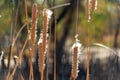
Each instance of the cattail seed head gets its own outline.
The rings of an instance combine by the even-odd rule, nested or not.
[[[30,33],[31,32],[30,36],[31,34],[31,44],[34,45],[36,40],[36,31],[37,23],[36,25],[37,21],[37,4],[34,3],[32,9],[32,25]]]
[[[81,49],[82,45],[83,44],[79,43],[78,37],[78,33],[75,37],[75,41],[76,40],[72,47],[73,58],[72,59],[72,76],[75,80],[78,75],[79,70],[78,69],[79,61],[79,57],[81,53]]]

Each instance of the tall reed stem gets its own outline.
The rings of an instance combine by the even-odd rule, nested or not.
[[[86,21],[87,33],[87,38],[86,42],[87,46],[87,55],[86,53],[87,59],[87,69],[86,80],[89,80],[89,66],[90,62],[89,64],[90,60],[90,55],[89,42],[89,27],[88,29],[89,26],[88,25],[90,17],[90,3],[89,2],[91,1],[87,0],[86,1]]]
[[[55,23],[54,32],[54,80],[56,80],[56,16],[54,14],[55,19]]]
[[[21,59],[22,59],[23,53],[24,50],[28,41],[28,37],[27,37],[24,44],[22,49],[20,53],[19,52],[19,57],[17,61],[13,71],[10,76],[9,80],[13,80],[12,79],[16,71],[17,67],[18,66]]]

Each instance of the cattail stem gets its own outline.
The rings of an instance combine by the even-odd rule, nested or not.
[[[30,48],[29,52],[30,50],[29,54],[30,52],[29,59],[30,67],[30,71],[29,80],[34,80],[33,68],[32,61],[32,56],[31,52],[33,52]]]
[[[12,57],[12,55],[13,45],[10,45],[10,49],[8,59],[8,66],[6,67],[8,67],[7,80],[9,79],[10,71],[10,65]]]
[[[55,23],[54,32],[54,80],[56,80],[56,17],[54,15],[55,19]]]
[[[86,0],[86,24],[87,30],[86,28],[87,32],[87,38],[86,42],[87,46],[87,53],[86,54],[87,58],[87,62],[86,66],[87,64],[87,69],[86,80],[89,80],[89,62],[90,60],[89,61],[90,57],[89,42],[89,30],[88,26],[90,15],[90,1],[88,0]]]

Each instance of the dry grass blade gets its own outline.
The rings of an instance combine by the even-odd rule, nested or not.
[[[9,80],[13,80],[12,79],[16,71],[17,67],[18,66],[21,59],[22,59],[23,53],[24,50],[28,41],[28,37],[27,37],[22,49],[20,53],[19,52],[19,57],[17,61],[13,71],[11,75],[10,76]]]
[[[66,4],[62,4],[60,5],[54,6],[48,9],[52,9],[51,10],[63,7],[68,6],[71,4],[69,3],[64,3]]]
[[[17,40],[19,35],[20,35],[21,32],[24,28],[26,24],[24,24],[19,30],[15,38],[15,39],[12,40],[12,45],[10,47],[10,52],[8,58],[9,62],[8,63],[8,72],[7,79],[9,77],[10,73],[10,63],[12,56],[12,51],[15,44]]]
[[[27,29],[28,31],[28,15],[27,4],[26,0],[24,0],[25,8],[25,13],[26,17]]]
[[[93,43],[92,45],[98,46],[109,50],[112,52],[113,52],[114,55],[119,56],[116,51],[115,51],[109,47],[100,43]]]
[[[33,5],[32,12],[32,27],[30,32],[31,34],[31,44],[34,45],[36,40],[36,28],[37,16],[37,4],[34,3]]]
[[[23,29],[25,28],[26,24],[26,22],[19,30],[14,40],[13,41],[13,46],[14,46],[18,38],[18,37]]]

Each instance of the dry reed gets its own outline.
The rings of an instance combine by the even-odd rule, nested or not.
[[[89,43],[89,30],[88,25],[90,18],[90,1],[88,0],[86,0],[86,21],[87,33],[87,38],[86,42],[87,46],[87,51],[86,58],[87,56],[87,61],[86,66],[87,64],[87,69],[86,80],[89,80],[89,63],[90,65],[89,61],[90,62],[89,58],[90,60],[90,56]]]
[[[26,21],[27,26],[27,30],[29,30],[28,25],[28,15],[27,4],[26,0],[24,0],[25,9]]]
[[[22,59],[23,53],[24,50],[28,41],[28,37],[27,37],[24,44],[22,49],[20,53],[19,52],[19,57],[14,68],[14,69],[9,78],[9,80],[13,80],[12,79],[16,71],[17,67],[18,66],[21,59]]]
[[[56,25],[57,21],[56,23],[56,17],[54,13],[55,21],[54,28],[55,26],[54,31],[54,80],[58,79],[56,77]]]

